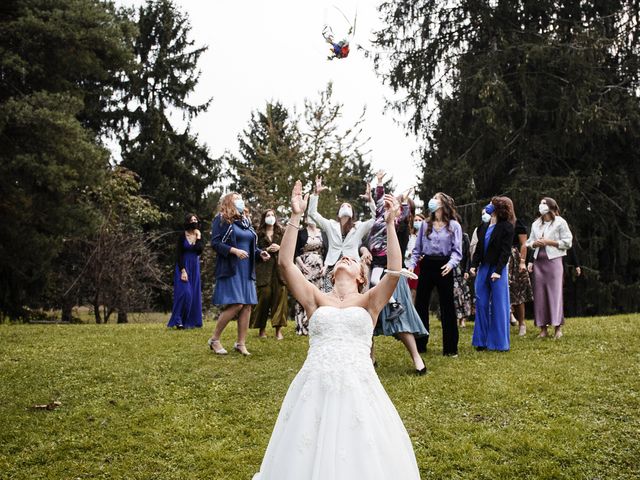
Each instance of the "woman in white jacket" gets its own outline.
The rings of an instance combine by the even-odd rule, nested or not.
[[[327,188],[322,185],[322,177],[316,177],[316,183],[315,194],[310,196],[309,200],[308,215],[327,236],[328,240],[328,249],[325,261],[325,293],[333,288],[331,281],[331,274],[334,266],[341,257],[348,257],[359,262],[361,257],[366,264],[370,263],[371,257],[370,253],[366,247],[361,247],[363,240],[369,233],[375,221],[375,205],[371,197],[369,185],[367,192],[363,197],[367,198],[373,217],[365,222],[356,222],[353,206],[348,203],[344,203],[340,206],[336,220],[329,220],[323,217],[318,211],[318,195]]]
[[[558,339],[563,335],[562,328],[564,322],[563,299],[563,265],[562,258],[572,246],[572,235],[567,223],[561,216],[557,202],[551,198],[546,197],[541,200],[539,207],[540,217],[532,223],[530,237],[526,242],[527,247],[534,249],[534,260],[533,267],[529,269],[534,272],[534,310],[535,324],[541,329],[539,337],[543,338],[548,336],[548,325],[555,327],[554,337]]]

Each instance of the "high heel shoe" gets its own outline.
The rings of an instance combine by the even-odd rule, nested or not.
[[[416,375],[421,376],[423,376],[427,374],[427,367],[425,366],[421,369],[416,369],[415,371]]]
[[[240,344],[236,342],[235,344],[234,342],[234,350],[240,353],[245,356],[248,356],[252,354],[246,349],[245,344]]]
[[[228,353],[227,350],[222,347],[220,340],[213,340],[211,337],[207,342],[208,345],[211,350],[213,350],[215,354],[221,355],[225,355]],[[214,347],[215,343],[216,344],[220,347],[218,348]]]

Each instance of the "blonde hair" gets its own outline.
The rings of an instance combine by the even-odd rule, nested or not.
[[[355,279],[358,283],[358,292],[361,293],[365,292],[369,286],[369,280],[368,282],[369,274],[369,269],[367,265],[359,259],[358,263],[360,267],[360,276],[363,281],[361,282],[357,281],[360,279]],[[335,267],[331,272],[331,276],[330,278],[332,286],[335,284]]]

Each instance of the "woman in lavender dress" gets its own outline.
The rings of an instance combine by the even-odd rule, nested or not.
[[[457,356],[458,350],[458,328],[456,318],[454,302],[454,288],[453,271],[459,264],[462,258],[462,226],[455,220],[456,212],[453,199],[440,191],[429,200],[428,205],[430,215],[422,224],[417,237],[411,260],[408,266],[411,270],[419,264],[420,270],[416,301],[416,309],[422,320],[425,327],[429,332],[429,306],[432,290],[437,287],[441,311],[441,318],[443,333],[443,355],[448,356]],[[416,340],[419,352],[425,352],[427,343],[428,337],[421,337]]]
[[[564,322],[563,299],[563,258],[572,245],[573,237],[567,223],[560,215],[560,210],[555,200],[546,196],[539,204],[540,217],[532,224],[527,246],[534,249],[534,261],[532,269],[534,274],[534,313],[535,323],[541,330],[539,336],[543,338],[549,336],[547,331],[549,324],[555,328],[554,338],[558,339],[563,336],[562,329]]]

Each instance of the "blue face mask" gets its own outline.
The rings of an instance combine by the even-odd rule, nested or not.
[[[433,198],[429,200],[428,205],[429,210],[433,213],[438,210],[441,206],[441,204],[439,200]]]
[[[494,213],[495,211],[495,206],[491,203],[485,207],[485,212],[490,215]]]
[[[240,214],[242,214],[244,211],[245,207],[245,203],[243,199],[238,199],[234,201],[234,205]]]
[[[422,222],[423,221],[414,221],[414,223],[413,225],[415,230],[419,230],[421,228]]]

